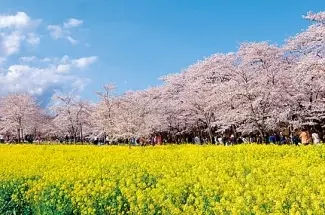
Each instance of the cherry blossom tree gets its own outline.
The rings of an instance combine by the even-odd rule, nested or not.
[[[62,134],[68,134],[73,137],[74,142],[76,142],[78,137],[83,141],[83,131],[86,127],[90,125],[91,119],[90,121],[91,109],[89,102],[79,99],[76,95],[72,94],[64,94],[56,93],[52,99],[52,104],[51,109],[55,114],[53,121],[54,126],[55,126],[57,131],[58,131]]]
[[[313,120],[325,119],[324,99],[325,93],[324,89],[325,67],[325,12],[314,13],[310,12],[303,17],[314,22],[306,30],[289,39],[284,48],[290,58],[291,71],[288,75],[292,83],[287,87],[291,90],[290,95],[294,101],[291,106],[297,126],[301,126],[304,123],[312,123]],[[310,120],[310,122],[305,122]]]
[[[104,134],[112,137],[116,132],[116,126],[114,123],[114,115],[116,112],[117,105],[115,92],[116,88],[114,84],[110,83],[103,86],[103,91],[101,92],[97,92],[97,96],[98,95],[100,100],[98,104],[95,105],[94,110],[92,113],[92,118],[93,124],[94,126],[93,131],[96,135],[102,135]]]
[[[233,69],[234,54],[215,54],[191,66],[184,72],[186,79],[186,83],[184,87],[184,91],[180,94],[183,101],[183,106],[188,113],[187,117],[192,116],[193,123],[192,126],[198,129],[201,128],[205,129],[209,136],[210,142],[214,143],[214,133],[213,131],[217,124],[221,124],[221,115],[225,113],[229,104],[229,94],[224,90],[229,87],[230,79],[231,81],[230,73]]]
[[[29,128],[36,122],[40,115],[40,108],[35,99],[35,98],[28,94],[22,93],[16,93],[14,94],[10,94],[1,98],[0,107],[0,112],[1,118],[0,123],[1,133],[15,133],[19,143],[23,140],[24,136],[28,131]]]
[[[278,121],[279,111],[283,110],[280,106],[284,104],[282,100],[283,96],[283,92],[282,73],[284,72],[282,69],[283,57],[281,49],[265,42],[259,43],[243,43],[238,51],[237,68],[233,70],[232,79],[233,79],[232,90],[234,95],[233,100],[234,101],[232,114],[237,117],[237,123],[241,130],[258,130],[261,136],[264,136],[266,130],[276,127]]]

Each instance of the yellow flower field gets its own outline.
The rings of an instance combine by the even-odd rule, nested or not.
[[[102,146],[28,145],[0,145],[0,214],[185,214],[325,214],[325,146],[308,146],[304,147],[284,146],[246,145],[229,147],[217,146],[195,146],[189,145],[175,146],[135,147],[130,149],[123,146]]]

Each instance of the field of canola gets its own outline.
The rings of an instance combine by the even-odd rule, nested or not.
[[[131,148],[120,146],[111,147],[51,145],[0,145],[0,214],[185,214],[325,214],[325,146],[308,146],[302,147],[284,146],[247,145],[229,147],[217,146],[194,146],[190,145],[176,146],[139,147]]]

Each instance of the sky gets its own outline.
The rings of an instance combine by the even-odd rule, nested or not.
[[[215,53],[235,52],[241,42],[268,41],[281,45],[285,39],[298,33],[303,29],[307,28],[310,23],[301,17],[309,11],[319,12],[325,9],[325,0],[272,0],[267,1],[249,0],[243,1],[227,0],[84,0],[0,0],[0,94],[25,91],[46,100],[52,95],[55,90],[68,91],[75,88],[83,99],[95,101],[96,96],[95,92],[100,91],[103,85],[109,83],[115,83],[119,94],[129,90],[137,90],[161,84],[159,77],[171,73],[176,73],[203,58]]]

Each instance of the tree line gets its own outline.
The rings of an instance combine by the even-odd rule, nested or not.
[[[203,59],[175,74],[170,74],[160,78],[164,84],[143,90],[127,92],[121,95],[117,95],[113,84],[104,85],[102,92],[98,92],[99,102],[93,103],[80,99],[77,95],[56,93],[53,97],[48,108],[42,109],[33,96],[25,93],[12,93],[2,96],[0,102],[0,133],[4,139],[15,138],[19,142],[28,135],[31,139],[42,138],[63,138],[69,136],[74,142],[83,141],[87,138],[96,137],[104,137],[111,140],[120,141],[127,141],[132,138],[149,137],[159,135],[170,141],[188,140],[197,136],[204,138],[208,138],[209,142],[215,142],[215,135],[253,135],[264,137],[271,133],[285,131],[290,135],[297,129],[305,127],[316,129],[321,133],[325,126],[325,12],[314,13],[310,12],[303,17],[310,22],[309,27],[296,35],[285,40],[284,44],[278,45],[267,42],[247,42],[241,43],[237,51],[230,53],[217,53]]]

